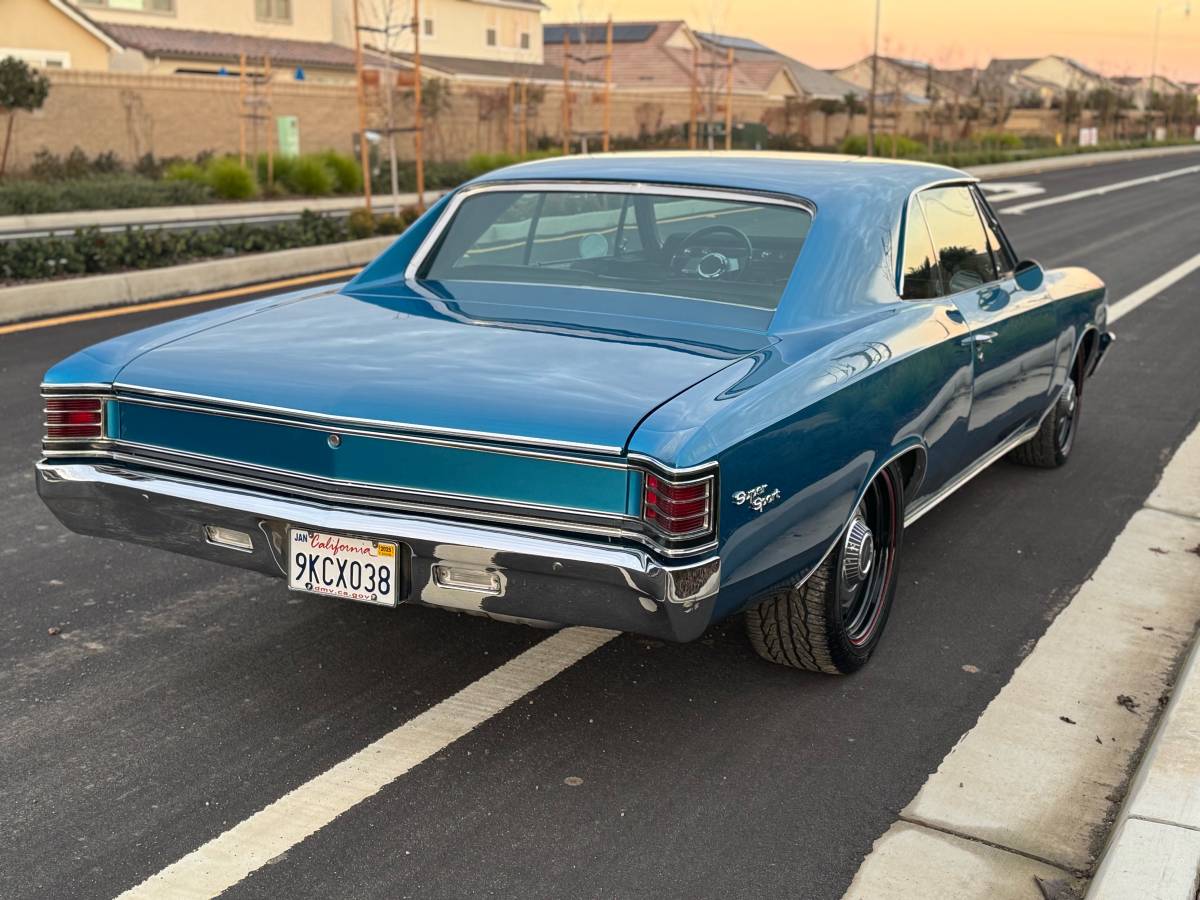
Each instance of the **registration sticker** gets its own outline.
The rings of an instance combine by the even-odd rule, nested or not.
[[[299,529],[290,529],[289,534],[289,558],[288,579],[289,589],[393,607],[397,605],[397,544]]]

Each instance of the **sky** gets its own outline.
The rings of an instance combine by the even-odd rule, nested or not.
[[[1190,17],[1184,14],[1185,0],[882,0],[880,54],[923,59],[945,68],[984,66],[991,57],[1034,57],[1051,54],[1069,55],[1109,75],[1144,75],[1150,72],[1156,8],[1162,6],[1158,70],[1163,76],[1200,82],[1200,0],[1192,0]],[[714,30],[751,38],[820,68],[836,68],[870,54],[875,0],[549,0],[544,22],[601,20],[611,13],[616,20],[685,19],[698,30]]]

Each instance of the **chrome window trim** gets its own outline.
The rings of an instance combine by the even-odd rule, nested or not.
[[[980,179],[967,175],[953,178],[935,180],[921,185],[911,191],[902,207],[893,230],[893,245],[896,249],[897,258],[896,267],[897,271],[896,282],[898,298],[902,298],[904,278],[903,267],[903,248],[900,243],[900,238],[907,220],[908,209],[920,193],[934,188],[956,186],[970,186],[978,183]],[[937,245],[933,238],[932,232],[928,227],[928,219],[926,215],[926,229],[936,254]]]
[[[573,180],[514,180],[494,181],[466,187],[456,192],[449,201],[446,208],[412,256],[404,272],[404,280],[415,283],[419,281],[417,275],[465,200],[482,193],[503,192],[586,192],[632,194],[687,198],[688,197],[743,202],[763,203],[801,209],[815,218],[817,209],[812,202],[802,198],[738,188],[710,188],[655,182],[629,182],[579,179]]]

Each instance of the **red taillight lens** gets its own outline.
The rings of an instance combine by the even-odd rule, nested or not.
[[[711,531],[713,522],[713,476],[676,482],[668,480],[660,476],[647,474],[644,483],[642,512],[644,520],[658,530],[672,537],[699,536]]]
[[[98,397],[49,397],[45,402],[46,440],[96,440],[104,438],[103,413],[103,399]]]

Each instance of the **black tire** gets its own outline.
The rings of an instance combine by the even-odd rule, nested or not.
[[[1055,468],[1066,464],[1073,446],[1081,412],[1081,395],[1075,375],[1069,378],[1053,408],[1046,416],[1034,437],[1010,452],[1009,460],[1021,465],[1043,468]]]
[[[830,674],[850,674],[865,665],[876,648],[890,612],[896,584],[896,569],[903,532],[903,481],[898,467],[894,464],[879,472],[829,556],[803,584],[786,583],[776,588],[745,613],[748,636],[757,653],[766,660],[799,669]],[[863,542],[853,540],[862,533],[852,531],[860,517],[871,533],[870,562],[853,580],[846,571],[862,565]]]

